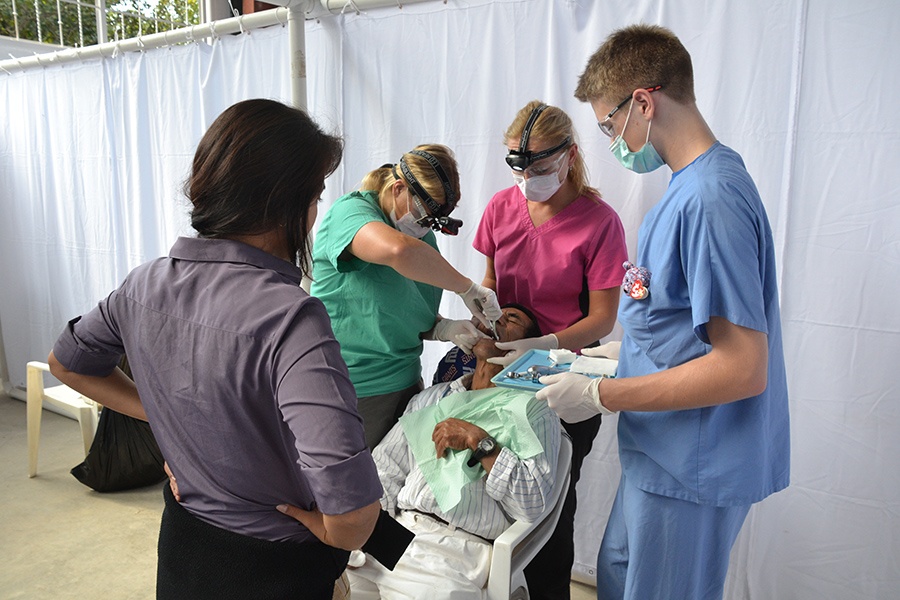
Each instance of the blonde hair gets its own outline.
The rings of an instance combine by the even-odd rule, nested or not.
[[[412,174],[425,191],[439,204],[444,205],[446,201],[444,186],[435,171],[424,157],[407,152],[400,158],[405,162]],[[458,203],[460,196],[460,183],[458,166],[452,150],[446,146],[438,144],[423,144],[416,146],[413,150],[426,152],[434,157],[443,169],[449,180],[456,199],[454,206]],[[409,182],[405,178],[400,168],[389,165],[385,165],[370,172],[365,176],[360,184],[360,190],[377,192],[380,198],[396,180],[395,175],[408,186]]]
[[[577,144],[577,138],[571,118],[560,108],[548,105],[534,123],[528,141],[539,140],[547,142],[551,147],[562,142],[568,136],[573,144]],[[601,195],[598,190],[590,186],[588,170],[579,146],[575,159],[566,177],[574,184],[578,195],[593,195],[600,199]],[[533,100],[520,109],[506,131],[504,143],[514,142],[518,148],[525,125],[534,109],[544,103],[538,100]]]
[[[627,27],[613,32],[590,58],[580,78],[574,96],[585,103],[600,99],[614,105],[631,95],[636,89],[662,86],[660,91],[670,98],[682,104],[695,103],[693,73],[690,55],[672,31],[661,26],[641,24]]]

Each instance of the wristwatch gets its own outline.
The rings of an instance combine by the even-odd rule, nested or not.
[[[474,467],[483,458],[491,454],[498,446],[497,442],[492,436],[487,436],[479,441],[476,449],[467,463],[467,467]]]

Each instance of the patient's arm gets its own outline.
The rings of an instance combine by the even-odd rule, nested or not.
[[[432,436],[438,457],[443,457],[448,449],[457,450],[469,449],[475,451],[479,441],[489,436],[488,432],[469,422],[454,418],[448,418],[435,425]],[[486,472],[490,473],[500,449],[499,446],[495,451],[481,459],[481,463]]]
[[[372,453],[383,489],[383,495],[381,501],[382,508],[393,516],[397,511],[397,501],[399,493],[402,488],[411,469],[410,449],[407,440],[400,423],[396,423],[388,433],[376,447]]]
[[[529,421],[543,448],[543,452],[529,459],[520,459],[505,447],[498,456],[492,470],[485,481],[485,489],[491,498],[501,503],[506,513],[512,518],[531,522],[542,514],[552,493],[557,474],[557,464],[561,433],[559,418],[544,404],[532,400],[528,406],[528,415]]]

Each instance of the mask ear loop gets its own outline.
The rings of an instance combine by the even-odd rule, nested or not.
[[[626,115],[626,122],[620,134],[611,140],[610,145],[611,149],[616,142],[619,138],[622,138],[624,142],[624,133],[630,120],[630,116],[633,106],[634,99],[632,98],[628,111]],[[649,138],[649,127],[648,129],[648,140]]]
[[[390,168],[392,174],[395,180],[395,184],[398,181],[405,184],[408,190],[410,187],[397,173],[394,165],[390,163],[387,163],[380,168]],[[394,207],[396,210],[396,199],[394,199]],[[409,203],[407,200],[407,208],[409,211]]]

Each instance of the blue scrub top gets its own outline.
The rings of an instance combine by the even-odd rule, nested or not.
[[[623,295],[618,318],[625,331],[617,376],[636,377],[674,367],[711,351],[705,325],[713,315],[724,318],[732,323],[768,334],[768,387],[761,395],[714,407],[653,413],[622,412],[618,432],[621,464],[627,478],[644,491],[707,505],[728,506],[754,503],[788,485],[790,452],[788,402],[772,233],[760,196],[739,155],[719,142],[674,176],[664,197],[646,216],[640,228],[637,264],[651,271],[650,296],[641,301]]]

